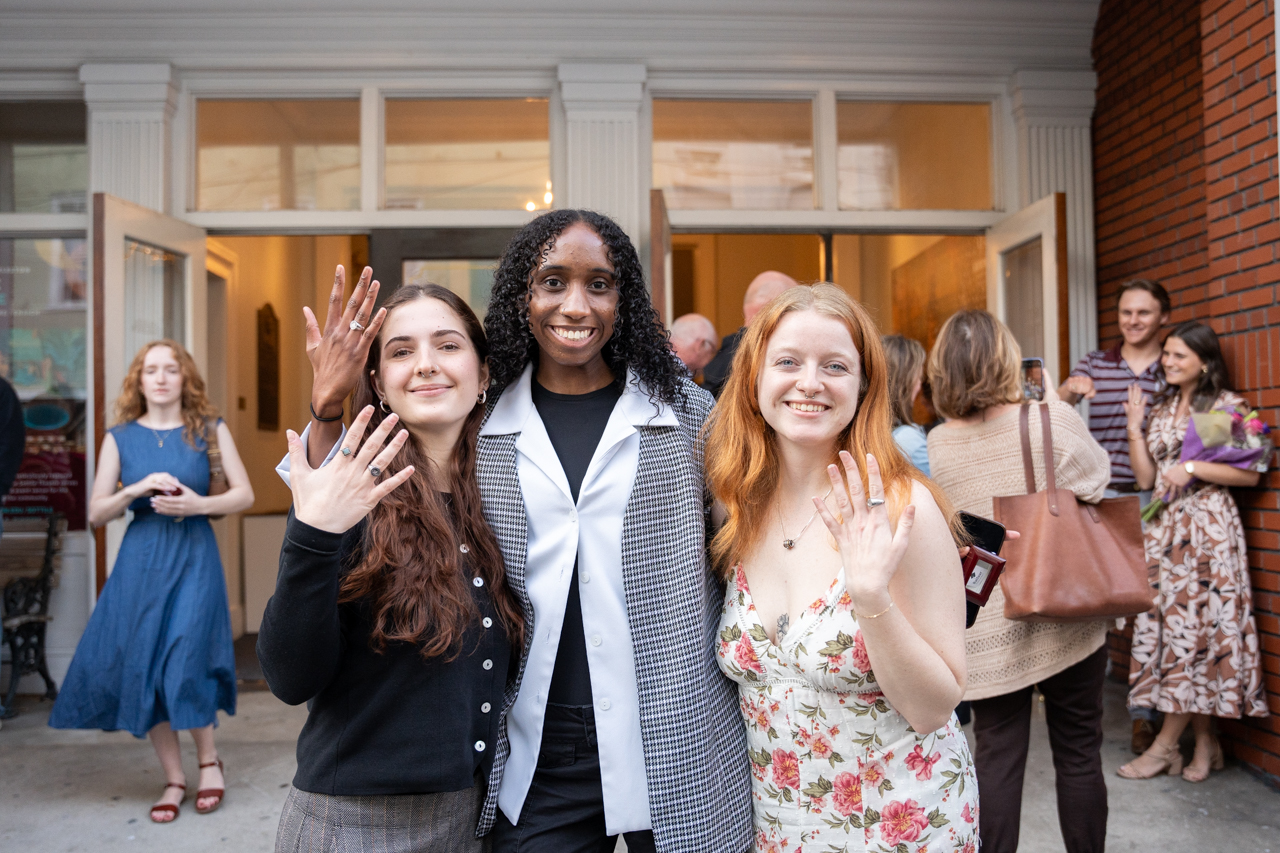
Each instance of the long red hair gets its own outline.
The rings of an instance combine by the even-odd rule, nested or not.
[[[178,365],[182,379],[181,414],[185,426],[183,434],[184,440],[194,448],[208,439],[208,431],[218,420],[218,411],[208,399],[205,384],[194,359],[182,345],[172,339],[158,339],[141,346],[130,364],[114,407],[115,423],[120,424],[136,420],[148,411],[147,403],[142,391],[142,376],[146,355],[155,347],[168,347]]]
[[[868,452],[877,458],[893,521],[909,501],[912,483],[919,482],[929,489],[956,537],[963,537],[963,530],[942,490],[909,462],[893,441],[891,405],[887,382],[887,362],[875,323],[861,306],[836,285],[823,283],[790,288],[771,301],[749,324],[734,357],[731,373],[706,425],[706,465],[708,486],[727,511],[727,519],[711,542],[711,557],[716,569],[727,577],[767,527],[767,518],[779,481],[779,460],[773,431],[762,415],[756,390],[768,343],[782,318],[790,312],[809,311],[836,318],[846,324],[861,360],[860,399],[855,416],[836,438],[831,461],[838,464],[839,450],[849,450],[857,464],[865,491],[867,487],[865,461]]]

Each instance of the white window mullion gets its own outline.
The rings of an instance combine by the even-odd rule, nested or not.
[[[360,118],[361,208],[362,212],[372,212],[380,209],[383,193],[384,115],[382,94],[377,87],[367,86],[362,88]]]
[[[821,210],[838,211],[838,188],[836,97],[834,89],[819,89],[814,100],[813,118],[815,186],[815,207]]]

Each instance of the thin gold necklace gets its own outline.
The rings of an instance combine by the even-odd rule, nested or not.
[[[178,429],[180,427],[175,427],[164,431],[164,437],[161,437],[160,433],[154,428],[148,427],[155,437],[158,443],[158,447],[161,448],[164,446],[164,442],[174,430]]]
[[[787,550],[792,550],[814,520],[819,512],[816,507],[813,513],[805,524],[793,538],[788,538],[786,533],[780,505],[778,511],[779,526],[782,532],[782,546]],[[823,497],[823,501],[832,493],[833,487]]]

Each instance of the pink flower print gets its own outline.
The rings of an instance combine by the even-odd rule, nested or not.
[[[970,804],[966,802],[963,807],[961,814],[962,817],[966,823],[974,823],[976,816],[970,807]]]
[[[744,593],[748,591],[748,587],[744,571],[741,565],[739,565],[735,574],[735,583],[736,591],[740,593]]]
[[[969,839],[965,843],[960,852],[961,853],[977,853],[976,841]]]
[[[893,801],[885,805],[881,812],[880,834],[885,843],[890,847],[894,847],[903,842],[915,842],[929,825],[929,821],[923,809],[912,798],[904,801]]]
[[[846,816],[856,811],[861,812],[863,807],[862,782],[858,775],[847,771],[836,775],[833,781],[833,804],[837,813]]]
[[[859,672],[866,673],[871,670],[871,665],[868,657],[862,632],[860,630],[855,633],[854,644],[851,650],[852,660],[853,665]]]
[[[861,768],[861,776],[863,784],[869,787],[875,788],[887,777],[883,766],[880,762],[873,762]]]
[[[739,639],[734,650],[734,661],[743,672],[750,671],[763,674],[764,670],[747,635],[743,634]]]
[[[829,757],[833,752],[833,747],[830,740],[824,735],[820,733],[816,733],[811,740],[809,747],[814,758],[825,759]]]
[[[923,752],[921,745],[917,744],[911,753],[906,756],[905,762],[909,769],[915,772],[917,780],[931,780],[933,765],[940,760],[940,753],[935,753],[931,756],[926,756]]]
[[[773,751],[771,758],[772,780],[780,789],[789,788],[798,790],[800,782],[798,755],[794,752],[784,751],[781,747]]]

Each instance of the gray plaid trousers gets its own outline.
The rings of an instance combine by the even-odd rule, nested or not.
[[[724,591],[709,569],[706,548],[710,500],[705,484],[700,433],[712,403],[710,396],[686,379],[683,399],[672,405],[681,427],[642,427],[638,471],[624,515],[621,554],[624,585],[639,690],[640,718],[654,839],[659,853],[741,853],[750,846],[752,831],[751,787],[744,728],[738,708],[736,686],[722,675],[714,658],[715,633]],[[504,557],[508,583],[524,612],[526,636],[533,636],[534,618],[526,587],[527,525],[516,461],[516,434],[479,437],[477,473],[487,519],[495,533]],[[514,681],[506,693],[487,796],[477,832],[486,834],[495,824],[498,794],[510,749],[506,716],[516,697],[529,651],[526,645]]]

